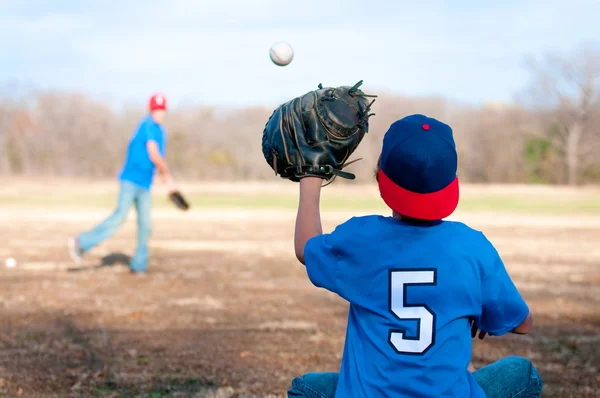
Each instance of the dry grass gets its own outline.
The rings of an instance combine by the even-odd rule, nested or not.
[[[133,278],[122,263],[135,245],[135,225],[133,216],[117,235],[95,250],[88,260],[90,268],[74,269],[65,251],[66,237],[89,227],[106,216],[111,206],[77,206],[68,201],[71,194],[114,195],[114,183],[91,184],[62,181],[52,187],[56,200],[65,204],[48,209],[38,204],[16,207],[11,204],[1,205],[0,257],[13,256],[19,261],[16,268],[0,268],[0,396],[13,397],[228,397],[246,394],[281,396],[294,376],[309,371],[333,371],[339,366],[345,329],[347,305],[338,297],[313,287],[293,257],[292,242],[294,209],[199,207],[186,214],[164,206],[155,211],[150,274],[145,278]],[[536,331],[528,336],[510,336],[474,342],[474,363],[476,368],[506,355],[523,355],[533,359],[546,383],[545,397],[591,397],[600,395],[600,328],[600,214],[495,211],[461,211],[454,216],[485,232],[498,247],[514,279],[536,314]],[[540,187],[467,187],[463,190],[467,197],[563,197],[575,201],[597,197],[598,189],[575,190]],[[247,195],[268,192],[294,197],[297,187],[293,184],[185,184],[187,192]],[[0,197],[16,192],[40,196],[49,190],[32,181],[1,187]],[[377,196],[374,187],[329,186],[326,195],[354,196],[358,191]],[[329,229],[358,211],[350,209],[324,211],[325,227]]]

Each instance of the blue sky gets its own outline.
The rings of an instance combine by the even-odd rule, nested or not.
[[[46,89],[81,91],[114,104],[145,100],[152,91],[165,91],[172,104],[273,105],[315,88],[320,82],[328,86],[352,84],[363,78],[365,90],[377,92],[382,90],[411,95],[440,95],[467,102],[509,101],[528,83],[528,71],[524,62],[527,56],[553,51],[565,52],[600,38],[600,0],[514,0],[500,1],[310,0],[285,2],[281,0],[121,0],[0,0],[0,44],[4,56],[0,64],[0,83],[11,82]],[[294,47],[295,59],[288,67],[277,67],[270,62],[268,55],[270,44],[281,40],[288,41]]]

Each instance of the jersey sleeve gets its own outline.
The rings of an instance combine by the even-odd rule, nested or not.
[[[337,293],[337,280],[338,258],[337,249],[334,245],[335,239],[334,233],[330,234],[323,234],[315,236],[308,241],[305,247],[304,256],[307,273],[310,280],[315,286],[327,289],[328,290]]]
[[[158,143],[156,144],[160,144],[161,140],[161,132],[159,126],[153,123],[146,123],[144,127],[144,136],[146,144],[149,141],[154,141]]]
[[[477,323],[479,328],[491,335],[498,336],[503,335],[511,331],[521,324],[529,313],[529,309],[527,305],[513,282],[506,269],[503,262],[495,248],[488,242],[489,248],[488,253],[483,259],[482,267],[484,268],[483,277],[481,288],[482,302],[482,311],[480,319]]]
[[[338,277],[341,270],[347,263],[344,259],[348,260],[351,241],[356,232],[356,224],[355,217],[351,219],[335,228],[333,232],[316,236],[310,239],[305,246],[304,254],[305,264],[309,278],[314,285],[318,287],[324,288],[341,296],[345,297],[341,289]]]

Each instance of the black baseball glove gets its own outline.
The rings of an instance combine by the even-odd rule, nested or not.
[[[176,190],[177,191],[171,191],[168,196],[171,201],[175,204],[175,206],[184,211],[189,209],[189,204],[180,191]]]
[[[314,176],[329,180],[337,176],[353,180],[356,175],[341,170],[348,165],[347,159],[356,149],[367,132],[371,106],[374,101],[367,98],[377,96],[364,94],[360,89],[362,80],[353,86],[343,86],[335,88],[323,88],[320,83],[318,89],[283,104],[276,109],[269,119],[263,132],[262,148],[265,159],[278,176],[297,182],[304,176]]]

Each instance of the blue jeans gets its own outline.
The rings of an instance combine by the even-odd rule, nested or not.
[[[540,397],[542,389],[542,381],[537,371],[530,361],[524,358],[512,356],[502,359],[478,370],[473,373],[474,378],[484,391],[488,398],[535,398]],[[338,380],[339,373],[310,373],[292,380],[292,387],[288,392],[288,397],[327,398],[334,398]]]
[[[121,181],[120,190],[116,208],[110,216],[91,230],[81,234],[77,237],[80,248],[85,252],[90,250],[115,233],[126,220],[130,208],[134,203],[137,211],[138,239],[136,252],[130,263],[131,270],[135,272],[143,272],[147,270],[148,254],[148,243],[151,233],[151,210],[152,204],[150,191],[127,181]]]

